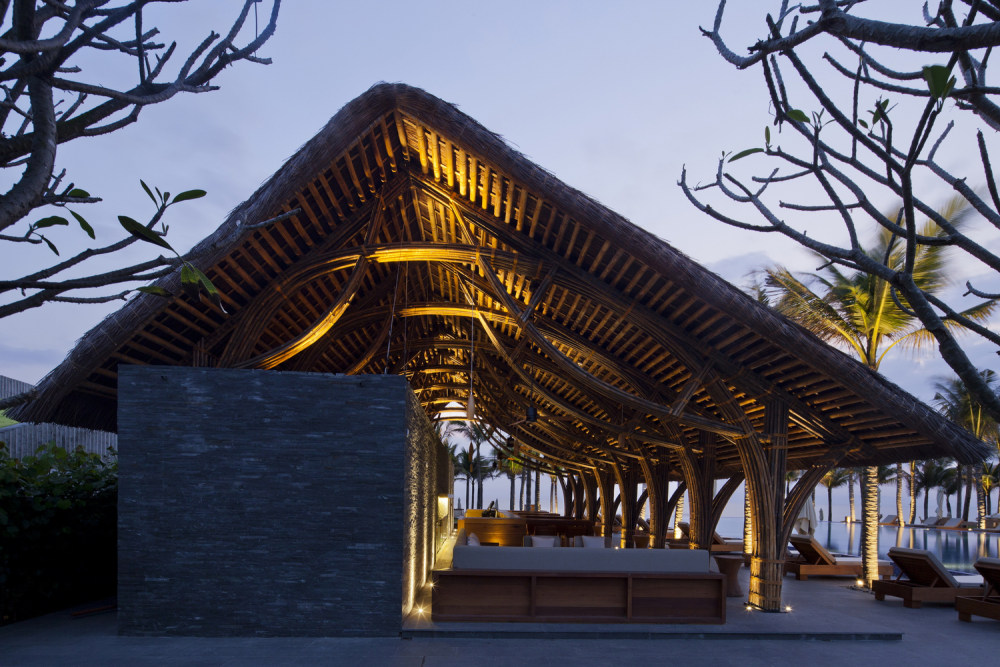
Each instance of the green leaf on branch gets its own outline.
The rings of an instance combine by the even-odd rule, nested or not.
[[[161,287],[155,286],[145,286],[136,288],[137,291],[144,293],[167,298],[173,297],[173,294]]]
[[[765,126],[764,134],[765,138],[765,144],[769,146],[770,144],[770,131],[769,126]]]
[[[52,252],[58,256],[59,252],[55,245],[48,239],[43,236],[41,238],[49,248]]]
[[[222,308],[220,293],[208,277],[201,271],[192,265],[191,268],[196,275],[199,285],[206,293],[211,301],[217,306]]]
[[[206,191],[198,189],[194,189],[182,192],[175,196],[172,203],[177,203],[183,201],[197,199],[206,196]]]
[[[95,232],[91,225],[79,214],[74,211],[70,210],[70,212],[75,218],[78,222],[81,228],[92,239],[96,238]]]
[[[796,109],[791,109],[786,112],[786,114],[790,119],[798,122],[807,123],[809,122],[809,118],[806,113],[800,110]]]
[[[924,67],[922,71],[930,93],[933,99],[942,100],[948,96],[955,84],[956,80],[954,76],[949,77],[950,71],[948,67],[937,65]]]
[[[119,215],[118,217],[121,224],[131,235],[139,239],[159,246],[174,252],[172,246],[163,238],[154,232],[128,216]]]
[[[140,183],[142,187],[146,193],[148,195],[155,205],[160,205],[153,193],[145,182],[140,178]]]
[[[732,156],[728,161],[730,163],[737,160],[752,154],[757,153],[764,152],[764,149],[760,148],[750,148],[742,151]]]
[[[193,266],[185,262],[181,267],[181,283],[184,293],[193,299],[198,299],[199,285],[198,277]]]
[[[65,226],[69,224],[65,218],[58,216],[49,216],[36,222],[33,227],[38,229],[56,226]]]
[[[75,188],[68,192],[67,196],[71,197],[80,198],[89,198],[90,196],[89,192],[79,188]]]

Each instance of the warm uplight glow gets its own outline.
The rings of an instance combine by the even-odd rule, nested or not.
[[[745,608],[747,612],[753,611],[753,606],[751,605],[747,605]]]
[[[792,611],[792,607],[790,605],[786,605],[784,610],[786,611],[784,612],[790,612]]]
[[[417,610],[418,614],[423,615],[425,612],[425,608],[422,606],[421,606],[417,608]]]
[[[862,579],[857,579],[856,581],[856,585],[859,586],[859,587],[864,586],[864,580]]]

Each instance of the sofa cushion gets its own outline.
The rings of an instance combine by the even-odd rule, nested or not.
[[[669,572],[709,572],[710,559],[708,550],[624,549],[562,549],[554,550],[513,547],[497,547],[488,549],[457,545],[453,552],[453,568],[457,570],[505,570],[551,572],[571,571],[576,572],[604,571],[609,572],[660,573]]]

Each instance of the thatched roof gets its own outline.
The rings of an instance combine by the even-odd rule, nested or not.
[[[678,450],[702,448],[706,431],[721,435],[716,451],[721,472],[739,469],[734,443],[749,427],[763,433],[765,404],[776,400],[790,407],[788,463],[793,469],[836,460],[843,466],[949,456],[971,461],[985,456],[986,448],[904,391],[752,299],[662,241],[555,178],[450,104],[409,86],[381,84],[349,103],[196,249],[197,262],[221,290],[226,312],[181,295],[170,300],[141,294],[84,336],[65,361],[41,382],[39,399],[17,411],[17,418],[114,430],[118,364],[221,365],[348,373],[405,373],[430,415],[452,402],[466,403],[472,366],[477,415],[509,431],[551,461],[592,466],[619,456],[674,457]],[[299,213],[266,228],[250,229],[254,223],[297,208]],[[539,408],[538,422],[518,424],[528,404]],[[178,274],[160,282],[177,294]]]

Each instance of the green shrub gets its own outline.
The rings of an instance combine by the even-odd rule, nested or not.
[[[79,449],[71,453],[51,443],[40,448],[35,455],[17,459],[10,458],[5,443],[0,443],[0,623],[8,623],[87,601],[114,596],[116,584],[117,463],[106,463],[98,456]]]

